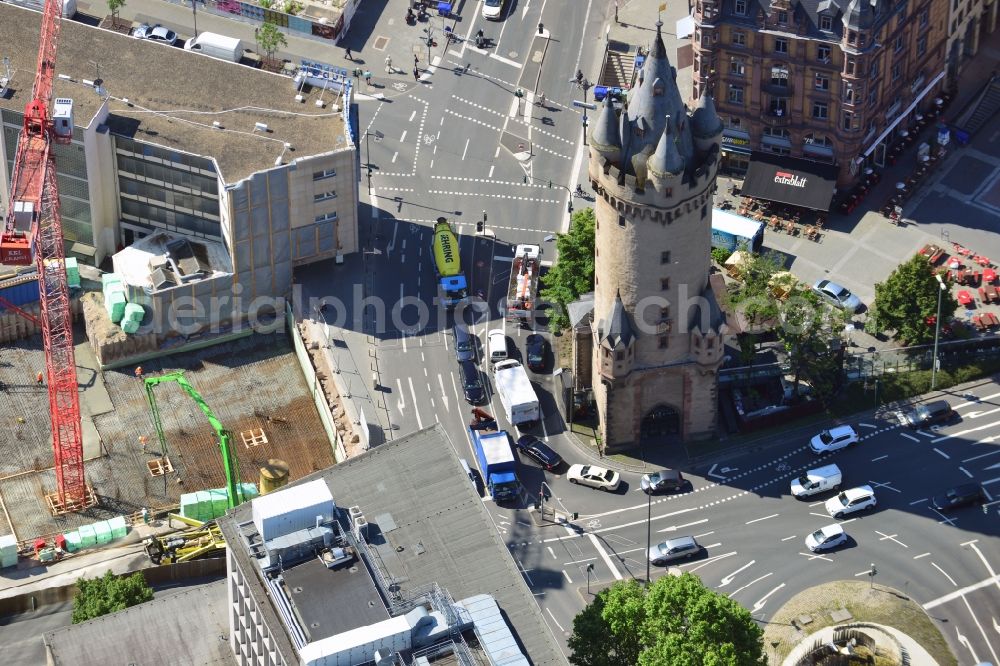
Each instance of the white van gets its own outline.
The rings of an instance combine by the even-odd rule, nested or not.
[[[244,48],[241,40],[210,32],[202,32],[197,36],[186,41],[184,45],[185,50],[196,52],[219,59],[234,62],[239,62],[243,56]]]
[[[791,481],[791,494],[796,497],[805,497],[813,495],[829,490],[838,490],[842,482],[842,472],[836,464],[831,464],[826,466],[806,471],[803,475]]]
[[[506,336],[503,330],[497,329],[489,331],[487,337],[487,347],[489,354],[490,363],[494,365],[507,359],[508,357]]]

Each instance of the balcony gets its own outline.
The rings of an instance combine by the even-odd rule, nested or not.
[[[771,127],[783,127],[791,125],[791,118],[789,114],[785,113],[779,116],[769,111],[765,111],[761,116],[762,121],[767,125]]]

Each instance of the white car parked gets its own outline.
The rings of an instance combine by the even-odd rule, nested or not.
[[[874,510],[877,504],[874,492],[871,486],[866,485],[848,489],[842,492],[826,501],[825,508],[832,517],[839,519],[859,511],[868,510]]]
[[[621,480],[619,472],[608,470],[608,469],[592,465],[586,465],[577,464],[570,466],[567,475],[567,479],[571,483],[589,486],[610,492],[616,490],[620,484]]]
[[[834,548],[845,543],[847,539],[847,535],[839,524],[830,524],[808,535],[805,540],[805,544],[811,552],[817,552]]]
[[[823,431],[811,439],[809,446],[810,450],[817,455],[834,451],[855,445],[860,441],[858,434],[852,426],[847,425],[843,426],[839,426]]]

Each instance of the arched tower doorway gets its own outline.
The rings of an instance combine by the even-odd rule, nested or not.
[[[656,439],[679,436],[681,431],[680,412],[670,405],[660,404],[650,410],[642,419],[640,436],[644,439]]]

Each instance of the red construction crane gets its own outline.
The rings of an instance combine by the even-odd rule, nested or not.
[[[63,235],[52,143],[69,144],[73,129],[72,100],[57,99],[52,109],[52,93],[62,6],[60,0],[44,0],[36,74],[31,99],[26,106],[14,164],[10,203],[0,241],[0,263],[22,265],[36,263],[39,276],[40,316],[45,350],[57,493],[48,497],[50,509],[57,513],[82,509],[93,500],[85,482],[79,405]]]

